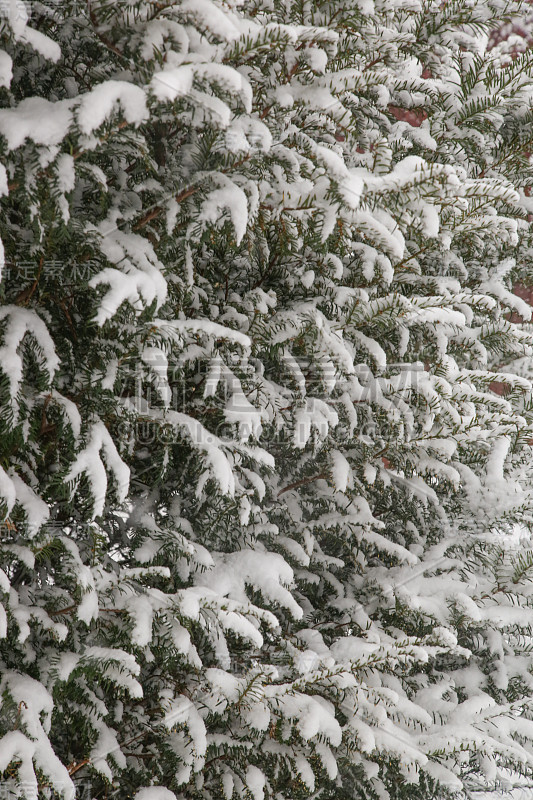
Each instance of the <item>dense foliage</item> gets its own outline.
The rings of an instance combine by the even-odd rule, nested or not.
[[[3,522],[0,551],[0,766],[3,787],[19,798],[70,797],[205,800],[390,800],[480,796],[481,791],[504,793],[533,776],[532,555],[517,538],[531,519],[532,385],[510,365],[532,354],[531,308],[512,292],[513,282],[531,280],[533,58],[490,34],[524,15],[518,3],[493,0],[226,0],[47,2],[1,2],[0,233],[6,255],[0,288],[0,488]]]

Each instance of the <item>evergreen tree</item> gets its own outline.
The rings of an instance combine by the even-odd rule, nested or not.
[[[510,365],[533,352],[528,306],[511,291],[514,282],[531,280],[533,58],[489,37],[522,17],[521,4],[499,0],[234,0],[7,2],[0,3],[2,44],[0,59],[1,237],[5,255],[0,292],[0,494],[2,501],[0,643],[0,767],[2,786],[16,798],[83,797],[148,800],[349,800],[393,800],[512,795],[514,784],[533,780],[532,551],[514,546],[517,527],[531,522],[531,382]]]

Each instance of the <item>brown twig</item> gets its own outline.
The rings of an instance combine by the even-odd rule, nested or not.
[[[50,432],[56,428],[55,424],[50,424],[47,419],[46,412],[52,398],[52,395],[49,393],[45,398],[43,405],[41,419],[41,423],[39,433],[39,437]]]
[[[66,319],[75,341],[78,341],[78,337],[71,317],[65,302],[63,298],[58,300],[58,304],[64,312]]]
[[[323,479],[327,479],[327,473],[321,473],[314,476],[303,478],[288,485],[279,491],[277,497],[279,498],[283,494],[291,490],[318,480]]]
[[[124,54],[114,45],[112,41],[99,30],[99,24],[93,9],[91,8],[91,4],[90,0],[88,0],[87,5],[88,6],[89,18],[94,28],[96,34],[100,40],[106,47],[117,55],[122,59],[126,59],[125,58]]]
[[[164,212],[164,208],[158,205],[148,211],[133,227],[133,231],[137,231]],[[174,200],[179,203],[196,193],[200,188],[200,186],[196,185],[183,190],[178,194],[174,196]],[[226,174],[239,167],[251,158],[252,155],[248,154],[227,168],[219,171],[222,174]]]
[[[14,730],[17,730],[19,725],[22,709],[23,706],[26,710],[28,707],[25,701],[21,700],[18,705],[17,717],[15,723]]]
[[[372,67],[381,60],[382,60],[383,55],[379,54],[363,68],[363,72],[371,68]]]
[[[118,125],[106,134],[100,137],[99,138],[99,143],[103,143],[109,140],[110,137],[115,133],[134,123],[126,120],[122,120]],[[74,151],[72,154],[73,159],[76,160],[82,155],[89,151],[83,148],[78,148],[80,149]]]
[[[90,758],[86,758],[81,761],[77,763],[73,761],[67,768],[69,776],[74,774],[80,769],[90,763],[91,759]]]
[[[54,611],[49,611],[47,612],[49,616],[56,616],[64,614],[69,613],[77,608],[77,604],[76,604]]]
[[[42,256],[40,257],[38,271],[35,279],[32,285],[28,287],[19,293],[15,300],[15,304],[26,304],[30,300],[36,289],[42,272],[43,262],[44,260]]]
[[[52,611],[48,611],[49,616],[56,616],[68,613],[77,609],[78,605],[74,604],[59,610]],[[107,612],[119,614],[127,614],[127,609],[99,607],[99,612]]]
[[[162,213],[164,209],[160,206],[156,206],[149,211],[133,226],[133,230],[136,231],[143,227]],[[196,187],[190,187],[174,197],[175,201],[179,203],[186,199],[190,196],[197,192],[199,187],[195,186]]]

